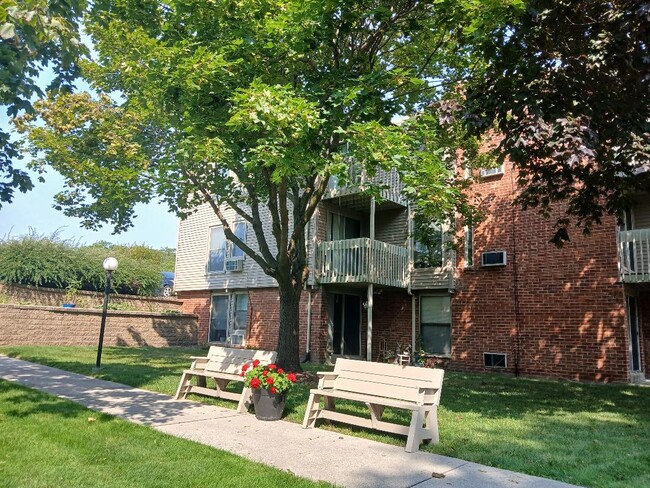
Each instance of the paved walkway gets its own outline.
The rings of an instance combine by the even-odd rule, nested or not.
[[[483,488],[496,487],[529,488],[557,488],[573,486],[567,484],[476,464],[457,459],[423,452],[408,454],[402,448],[319,429],[303,430],[300,425],[284,421],[270,422],[258,421],[252,414],[238,414],[233,410],[187,401],[177,401],[168,396],[96,379],[0,355],[0,378],[14,382],[82,404],[89,408],[145,425],[166,433],[196,441],[315,480],[324,480],[340,486],[352,488],[375,488],[379,487],[402,488]],[[260,450],[255,447],[272,437],[276,444],[284,447],[280,450]]]

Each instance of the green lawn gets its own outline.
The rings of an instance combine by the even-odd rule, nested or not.
[[[583,384],[570,382],[526,379],[494,374],[446,373],[439,416],[441,443],[435,446],[422,446],[422,449],[475,462],[586,486],[603,487],[632,487],[650,486],[650,388],[621,385]],[[0,353],[172,395],[180,378],[180,371],[189,365],[189,356],[205,352],[198,349],[104,348],[101,373],[92,375],[96,352],[94,348],[26,347],[0,347]],[[286,419],[295,422],[302,421],[310,384],[298,384],[288,397]],[[318,427],[365,437],[403,446],[405,438],[321,422]],[[236,408],[236,404],[192,395],[194,400]],[[364,407],[338,402],[350,412],[366,415]],[[409,418],[402,412],[386,411],[388,415],[407,425]],[[309,365],[307,370],[324,369],[317,365]]]
[[[173,488],[185,486],[198,487],[275,487],[280,486],[303,487],[331,486],[323,483],[318,484],[279,470],[213,448],[158,432],[152,429],[89,410],[77,404],[0,380],[0,485],[10,487],[78,487],[127,488],[138,487]]]

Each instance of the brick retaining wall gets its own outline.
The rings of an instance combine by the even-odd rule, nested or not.
[[[83,309],[66,309],[58,307],[49,307],[0,304],[0,345],[66,345],[85,346],[97,344],[101,321],[101,310]],[[178,346],[189,346],[198,344],[198,317],[192,314],[176,315],[142,312],[109,311],[106,323],[104,346],[150,346],[155,347]]]

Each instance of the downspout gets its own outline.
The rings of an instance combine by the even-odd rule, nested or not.
[[[516,211],[516,206],[512,204],[512,219],[511,228],[513,252],[512,260],[513,270],[513,289],[515,324],[515,361],[514,370],[515,376],[520,376],[521,338],[520,310],[519,295],[519,282],[518,277],[517,254]],[[514,185],[512,167],[510,173],[511,191],[514,195]]]
[[[371,282],[368,286],[367,295],[367,346],[366,357],[367,361],[372,361],[372,330],[373,326],[372,319],[374,286]],[[372,197],[370,211],[370,227],[369,232],[371,241],[374,241],[375,237],[375,212],[376,208],[374,196]]]
[[[306,332],[306,351],[304,356],[301,362],[305,363],[310,361],[310,341],[311,329],[312,307],[312,292],[313,288],[308,291],[307,317]]]
[[[413,251],[413,240],[414,238],[413,233],[414,229],[413,220],[413,211],[409,202],[407,205],[407,233],[408,231],[407,244],[408,259],[407,270],[407,293],[411,296],[412,316],[412,333],[411,350],[413,355],[416,348],[416,299],[412,292],[412,283],[411,278],[414,258]]]

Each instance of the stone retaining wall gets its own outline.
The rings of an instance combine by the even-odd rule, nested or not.
[[[66,309],[59,307],[50,307],[2,304],[0,308],[0,345],[69,345],[82,346],[97,345],[101,321],[101,310],[83,309]],[[178,346],[190,346],[198,344],[198,316],[188,314],[176,315],[142,312],[108,311],[104,340],[105,346],[150,346],[155,347]]]
[[[70,299],[65,290],[2,284],[0,282],[0,303],[5,302],[16,304],[55,307],[59,307]],[[153,297],[144,297],[128,295],[111,294],[109,304],[112,308],[152,312],[175,311],[181,311],[182,302],[173,298]],[[103,304],[103,293],[79,291],[75,294],[74,301],[79,308],[101,308]]]

